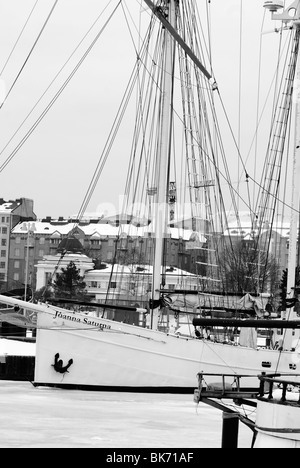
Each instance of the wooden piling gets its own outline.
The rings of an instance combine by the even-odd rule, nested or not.
[[[238,449],[239,424],[239,416],[237,413],[227,412],[223,412],[223,417],[222,440],[222,449]]]

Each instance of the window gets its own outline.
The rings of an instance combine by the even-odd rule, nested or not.
[[[14,263],[14,267],[15,269],[19,269],[20,267],[20,261],[15,261]]]
[[[91,245],[94,246],[99,246],[100,244],[100,240],[91,240]]]
[[[7,246],[7,239],[1,239],[1,245],[3,246]]]
[[[44,250],[39,250],[39,257],[43,257],[44,255]]]
[[[111,282],[110,285],[111,290],[112,289],[116,289],[117,287],[117,283],[115,282]]]
[[[1,219],[2,223],[5,223],[5,217],[2,217]]]
[[[3,227],[2,230],[2,234],[6,235],[8,231],[7,227]]]
[[[5,281],[5,274],[4,273],[0,273],[0,281]]]
[[[97,281],[92,281],[91,284],[92,289],[93,288],[97,288],[98,286],[98,285]]]
[[[45,243],[45,238],[41,237],[39,240],[39,244],[42,245],[46,244]]]
[[[5,250],[1,250],[1,258],[6,258],[6,251]]]
[[[4,262],[0,262],[0,267],[1,269],[5,269],[6,267],[6,263]]]
[[[52,280],[52,273],[47,272],[45,275],[45,282],[46,286],[48,283],[49,285]]]
[[[15,257],[20,257],[20,249],[15,249]]]
[[[15,281],[19,281],[20,278],[19,273],[15,273],[14,275],[14,279]]]
[[[20,237],[16,237],[16,241],[15,239],[16,244],[20,244],[21,242],[21,238]]]
[[[127,248],[127,239],[122,239],[120,243],[119,242],[120,247],[122,250],[126,250]]]

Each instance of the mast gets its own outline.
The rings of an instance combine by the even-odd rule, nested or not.
[[[295,112],[295,139],[294,146],[293,169],[292,190],[291,213],[291,223],[289,247],[288,274],[287,285],[287,297],[292,299],[298,297],[295,293],[296,277],[296,270],[298,257],[297,252],[299,228],[300,188],[299,190],[300,172],[300,69],[299,48],[300,26],[300,10],[299,1],[297,1],[297,20],[294,21],[294,26],[297,30],[298,52],[293,96]],[[289,331],[286,335],[285,344],[291,348],[298,347],[293,345],[293,332]],[[288,317],[289,320],[293,320],[297,319],[297,314],[293,306]]]
[[[213,91],[217,90],[218,86],[215,80],[199,59],[178,32],[177,19],[177,15],[180,0],[161,0],[158,5],[151,0],[143,0],[162,24],[165,32],[164,67],[164,77],[162,85],[161,114],[161,126],[160,139],[158,146],[156,174],[157,188],[157,197],[155,206],[153,210],[155,227],[154,232],[156,246],[155,244],[152,296],[150,307],[152,311],[151,318],[151,328],[157,329],[160,314],[161,280],[165,239],[167,231],[167,226],[169,218],[168,206],[169,184],[169,168],[171,148],[172,120],[175,51],[176,44],[182,49],[207,80]]]
[[[174,26],[172,25],[165,15],[162,7],[157,6],[150,0],[144,0],[145,2],[161,22],[163,25],[169,32],[175,40],[182,48],[200,70],[203,74],[211,83],[215,89],[217,89],[217,85],[212,76],[199,59],[178,33],[176,29],[176,25]]]
[[[300,191],[299,185],[300,175],[300,70],[299,49],[300,27],[300,1],[296,0],[288,7],[284,8],[284,2],[280,1],[266,1],[264,6],[271,11],[273,20],[281,20],[285,26],[291,22],[296,31],[297,51],[297,59],[295,75],[293,100],[294,106],[295,129],[294,156],[293,154],[292,190],[290,228],[289,253],[288,264],[287,295],[287,299],[291,299],[295,298],[295,289],[297,261],[298,257],[297,252],[299,225]],[[293,344],[294,334],[291,330],[286,334],[285,341],[285,348],[293,348],[299,345]],[[288,314],[288,320],[297,320],[297,315],[293,307]],[[282,13],[276,13],[280,9],[284,9]]]
[[[174,75],[175,42],[169,31],[165,28],[164,73],[162,86],[161,105],[161,123],[160,140],[158,143],[158,148],[156,174],[157,186],[157,197],[154,209],[155,236],[155,247],[153,271],[152,300],[152,305],[151,328],[157,329],[160,312],[160,300],[161,278],[163,262],[165,237],[167,232],[168,216],[169,169],[169,164],[171,148],[172,118],[173,85]],[[169,22],[173,28],[176,28],[176,11],[179,0],[165,0],[164,12]]]
[[[300,89],[299,85],[300,81],[300,71],[299,46],[300,24],[297,24],[297,33],[298,49],[297,66],[296,71],[294,93],[293,98],[295,106],[295,137],[293,163],[292,187],[291,214],[289,252],[288,271],[287,294],[288,299],[294,297],[295,282],[296,278],[295,276],[298,256],[297,253],[298,235],[299,229],[299,219],[300,193],[299,189],[300,171]],[[299,8],[299,20],[300,18],[300,6]]]

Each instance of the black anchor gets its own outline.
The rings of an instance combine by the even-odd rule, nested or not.
[[[63,374],[68,373],[68,369],[72,366],[74,362],[73,359],[70,359],[68,363],[68,365],[64,366],[62,360],[58,360],[60,356],[58,352],[55,356],[55,360],[54,365],[51,366],[54,367],[55,371],[61,374]]]

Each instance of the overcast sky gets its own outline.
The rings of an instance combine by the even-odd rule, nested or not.
[[[123,12],[121,8],[77,73],[42,121],[0,175],[0,196],[6,199],[25,197],[34,199],[36,215],[40,218],[47,216],[69,216],[77,213],[89,184],[127,83],[135,58],[134,50]],[[92,39],[103,26],[108,15],[117,4],[118,0],[59,0],[52,15],[27,62],[0,112],[0,166],[11,155],[54,96]],[[243,40],[242,151],[247,155],[255,130],[257,79],[260,34],[264,13],[263,0],[211,0],[214,65],[216,78],[235,131],[238,127],[238,86],[240,47],[240,15],[242,6],[243,18]],[[0,0],[0,70],[7,89],[13,84],[54,4],[55,0]],[[124,172],[118,170],[119,166],[114,163],[107,171],[96,192],[88,211],[96,211],[99,204],[115,199]],[[99,21],[69,62],[62,73],[15,136],[17,130],[96,19],[104,10],[107,4],[110,8],[104,12]],[[271,80],[275,61],[271,58],[273,50],[275,59],[278,38],[275,34],[264,34],[264,70],[270,71],[265,83]],[[141,0],[122,0],[138,24]],[[264,26],[265,31],[275,27],[268,16]],[[14,46],[32,10],[32,14],[14,51]],[[199,4],[206,5],[206,0],[199,0]],[[141,14],[144,19],[148,12]]]

